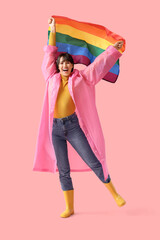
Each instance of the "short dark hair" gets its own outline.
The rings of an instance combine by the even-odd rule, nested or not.
[[[58,67],[60,62],[60,58],[63,57],[63,61],[69,61],[72,65],[73,63],[73,67],[71,71],[72,72],[74,68],[74,61],[71,55],[67,53],[61,53],[58,57],[56,61],[57,72],[58,71],[59,73],[59,68]]]

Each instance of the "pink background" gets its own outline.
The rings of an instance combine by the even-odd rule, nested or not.
[[[89,0],[73,1],[46,1],[12,1],[4,3],[1,9],[1,52],[0,57],[1,65],[1,122],[0,126],[1,146],[1,205],[1,234],[0,238],[21,240],[36,239],[40,240],[61,239],[124,239],[128,240],[137,239],[160,239],[158,225],[160,210],[159,178],[160,164],[159,141],[160,137],[159,90],[160,86],[159,71],[159,42],[157,37],[159,29],[159,6],[158,1],[137,1],[118,0],[110,1],[103,0],[93,1]],[[41,68],[43,56],[43,47],[47,42],[48,18],[54,14],[69,17],[74,19],[103,25],[112,31],[126,38],[126,50],[120,60],[120,74],[118,80],[114,85],[103,80],[96,86],[96,97],[97,107],[106,142],[107,162],[112,181],[118,191],[125,199],[127,203],[124,207],[119,208],[108,191],[93,172],[77,173],[71,173],[75,190],[75,215],[66,219],[58,217],[65,207],[63,194],[59,184],[58,174],[36,172],[32,171],[35,148],[45,87],[45,82],[42,75]]]

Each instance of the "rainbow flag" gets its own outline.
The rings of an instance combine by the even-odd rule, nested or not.
[[[56,25],[56,45],[58,48],[57,56],[63,52],[67,52],[72,55],[75,64],[83,64],[87,66],[94,61],[96,57],[104,51],[110,45],[114,45],[115,42],[122,40],[124,41],[123,47],[119,50],[122,54],[125,50],[125,39],[107,29],[107,28],[100,25],[84,22],[77,21],[66,17],[53,15],[52,17],[55,19]],[[112,83],[116,81],[118,77],[119,73],[119,58],[114,66],[110,70],[103,79]],[[48,32],[48,39],[47,46],[49,42],[50,26]]]

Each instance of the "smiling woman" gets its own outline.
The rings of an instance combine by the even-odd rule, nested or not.
[[[60,216],[64,218],[74,214],[74,190],[70,171],[90,171],[92,170],[101,181],[108,189],[112,195],[116,203],[119,207],[123,206],[126,202],[117,192],[113,185],[107,168],[105,152],[105,144],[102,130],[95,103],[95,85],[106,75],[122,54],[118,50],[123,46],[123,41],[119,41],[113,45],[108,46],[106,50],[98,56],[96,58],[92,63],[83,70],[80,71],[74,68],[74,63],[72,57],[67,53],[62,53],[56,61],[57,50],[55,38],[56,32],[56,27],[54,19],[51,17],[48,22],[51,28],[49,43],[44,49],[45,53],[42,65],[42,70],[46,83],[46,89],[38,137],[34,166],[33,170],[42,171],[49,171],[54,173],[59,170],[60,183],[64,194],[66,205],[66,209]],[[78,154],[75,156],[75,149]],[[67,144],[69,141],[70,145]]]

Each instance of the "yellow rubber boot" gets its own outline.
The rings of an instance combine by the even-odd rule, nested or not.
[[[66,209],[60,216],[64,218],[68,217],[73,214],[74,214],[74,190],[66,190],[68,191],[63,191],[66,205]]]
[[[115,188],[112,183],[112,181],[108,182],[110,183],[104,183],[104,184],[108,189],[112,195],[116,202],[119,207],[120,207],[126,204],[126,201],[116,192]]]

